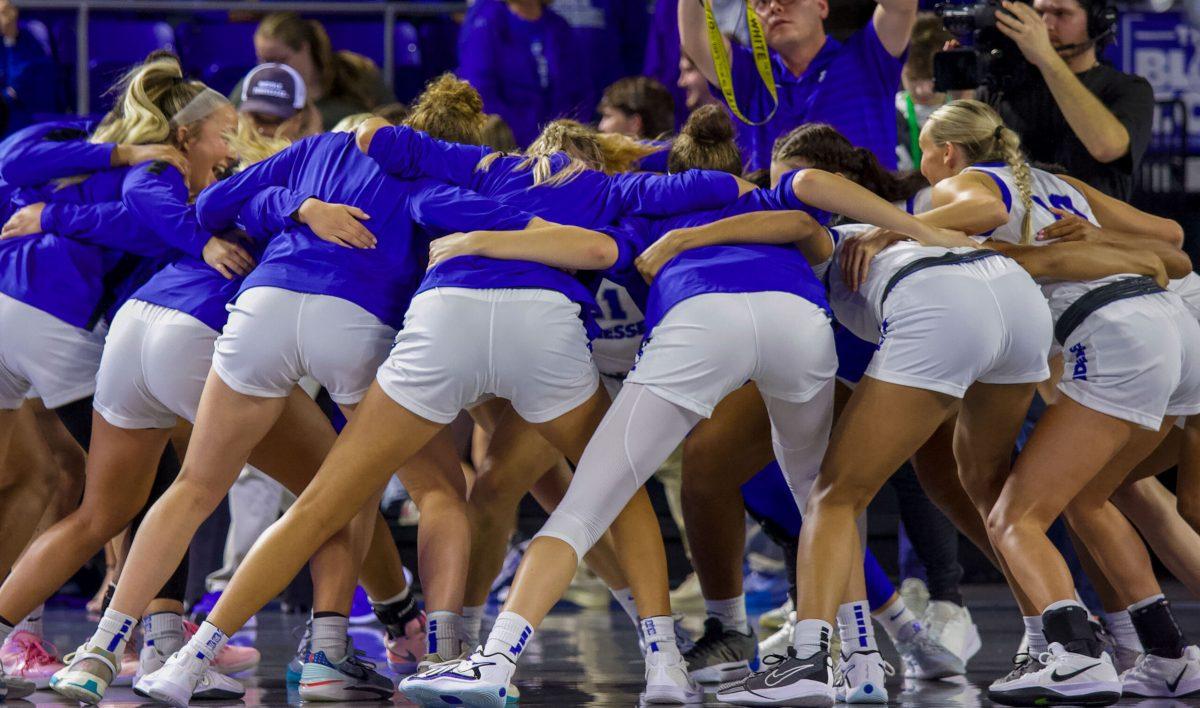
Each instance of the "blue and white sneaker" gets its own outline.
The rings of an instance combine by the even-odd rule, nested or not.
[[[374,664],[363,659],[361,653],[354,650],[353,645],[348,643],[347,654],[340,662],[331,662],[322,651],[312,653],[304,664],[299,685],[299,694],[302,700],[336,702],[390,700],[395,690],[392,680],[376,672]]]
[[[298,684],[301,678],[304,665],[307,662],[311,643],[311,618],[306,622],[295,654],[288,664],[286,670],[286,680],[287,684],[292,685]],[[293,636],[295,636],[295,630],[293,630]]]
[[[400,690],[408,699],[422,706],[462,705],[471,708],[503,708],[508,701],[510,690],[510,680],[517,666],[508,656],[502,653],[483,655],[481,647],[467,659],[456,663],[447,662],[430,667],[427,671],[405,678],[400,684]]]
[[[837,702],[852,704],[872,703],[877,704],[887,704],[888,695],[885,685],[888,676],[894,675],[895,669],[884,660],[878,650],[872,651],[858,651],[842,658],[837,670],[838,678],[835,684]]]

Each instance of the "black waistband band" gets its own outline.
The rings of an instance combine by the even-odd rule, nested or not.
[[[984,249],[980,249],[965,253],[948,252],[941,255],[922,258],[910,262],[901,267],[889,280],[882,294],[880,304],[881,308],[891,292],[900,281],[916,272],[929,268],[947,265],[958,265],[977,261],[992,257],[1004,257],[1001,252]]]
[[[1086,293],[1069,306],[1055,324],[1054,335],[1057,342],[1062,345],[1074,330],[1091,314],[1103,307],[1114,302],[1143,295],[1166,292],[1153,278],[1145,276],[1127,278],[1098,287]]]

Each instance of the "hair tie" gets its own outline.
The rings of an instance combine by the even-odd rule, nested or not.
[[[998,125],[995,130],[993,134],[993,139],[999,142],[1002,138],[1002,135],[1005,128],[1006,127],[1002,125]]]

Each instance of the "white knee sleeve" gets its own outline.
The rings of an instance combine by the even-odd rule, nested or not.
[[[656,395],[644,386],[626,382],[585,450],[565,497],[538,534],[562,540],[573,548],[578,558],[582,558],[599,539],[638,490],[660,466],[699,420],[699,416]]]
[[[800,403],[765,397],[765,401],[772,425],[772,443],[775,455],[800,511],[804,513],[809,495],[817,478],[828,443],[832,423],[834,382],[830,381],[810,400]]]

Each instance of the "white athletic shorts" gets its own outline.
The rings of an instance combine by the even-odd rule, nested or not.
[[[53,409],[93,395],[96,385],[96,375],[104,344],[104,326],[90,332],[73,326],[48,313],[0,293],[0,410],[19,409],[27,398],[41,398],[47,409]]]
[[[212,367],[225,383],[239,393],[258,397],[275,398],[288,396],[303,376],[310,376],[328,391],[332,400],[340,405],[355,404],[363,398],[380,363],[385,359],[395,337],[395,330],[361,307],[345,299],[325,295],[300,293],[273,287],[256,287],[244,292],[228,308],[231,316],[216,343]]]
[[[1048,357],[1053,338],[1052,316],[1043,294],[1026,272],[1008,259],[996,257],[952,266],[932,267],[916,272],[899,281],[883,303],[880,345],[864,374],[885,382],[940,392],[960,399],[975,381],[991,384],[1037,383],[1049,378]]]
[[[504,289],[446,288],[425,291],[413,299],[393,350],[376,375],[381,388],[399,405],[428,420],[448,425],[462,411],[488,395],[509,400],[517,413],[528,422],[540,423],[552,420],[585,403],[598,388],[598,373],[591,356],[587,334],[579,315],[581,307],[559,292],[532,288]]]
[[[753,292],[749,293],[709,293],[689,298],[675,305],[655,327],[626,380],[648,387],[656,395],[707,418],[722,399],[749,381],[755,381],[762,395],[796,403],[809,401],[836,373],[837,361],[830,318],[823,309],[796,295],[782,292]]]
[[[1135,297],[1111,303],[1091,314],[1074,330],[1063,345],[1064,368],[1058,389],[1072,399],[1089,408],[1152,430],[1159,430],[1164,416],[1188,416],[1200,413],[1200,326],[1175,293],[1163,293]]]
[[[132,299],[120,308],[110,327],[99,369],[93,406],[109,424],[126,429],[173,428],[179,417],[193,423],[212,360],[214,343],[218,333],[192,316],[175,309]]]

